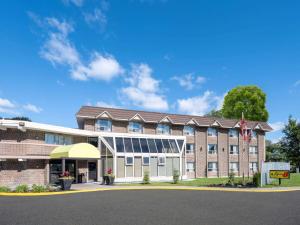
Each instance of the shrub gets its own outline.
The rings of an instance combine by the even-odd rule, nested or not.
[[[11,192],[11,189],[8,187],[4,186],[0,186],[0,192]]]
[[[31,188],[32,192],[37,192],[35,193],[40,192],[44,192],[48,191],[48,189],[42,185],[38,185],[34,184],[32,186],[32,190]]]
[[[235,174],[232,169],[231,171],[230,169],[230,172],[228,178],[228,184],[232,185],[233,186],[235,182]]]
[[[143,180],[143,184],[150,184],[150,182],[149,171],[145,171],[144,173]]]
[[[29,189],[28,185],[24,184],[23,185],[19,185],[17,186],[15,191],[21,193],[28,192],[29,190]]]
[[[258,172],[254,174],[253,177],[253,184],[257,187],[259,187],[261,182],[261,174],[262,173]]]
[[[179,171],[178,170],[174,170],[173,173],[173,183],[176,184],[178,183],[179,179]]]

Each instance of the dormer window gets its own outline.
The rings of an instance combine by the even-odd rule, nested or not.
[[[170,126],[167,124],[158,124],[157,126],[156,133],[159,134],[169,135],[170,133]]]
[[[237,138],[239,133],[237,129],[229,129],[229,137],[233,138]]]
[[[253,130],[251,130],[252,134],[251,132],[251,137],[255,139],[257,138],[257,132]]]
[[[143,127],[141,123],[137,122],[129,122],[128,129],[129,132],[136,133],[142,133],[143,131]]]
[[[208,136],[215,137],[217,136],[217,129],[215,128],[208,128],[207,132]]]
[[[99,119],[101,120],[97,120],[96,123],[96,131],[100,131],[111,132],[112,130],[112,124],[111,120],[105,119]]]
[[[195,130],[193,126],[185,126],[184,125],[183,134],[189,136],[193,136],[195,134]]]

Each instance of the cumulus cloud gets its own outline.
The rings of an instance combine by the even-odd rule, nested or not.
[[[217,109],[220,108],[221,103],[219,102],[222,102],[223,96],[219,96],[215,95],[212,91],[207,91],[202,95],[184,99],[178,99],[177,101],[178,111],[182,113],[190,114],[195,115],[203,115],[207,113],[213,109]]]
[[[100,28],[100,31],[103,31],[105,28],[107,23],[107,19],[106,15],[103,10],[99,8],[95,8],[93,12],[85,13],[83,15],[85,20],[88,25],[92,26],[96,25],[96,27]]]
[[[40,52],[41,57],[49,61],[53,65],[61,65],[68,66],[69,68],[71,78],[78,80],[85,80],[92,79],[103,80],[108,81],[119,75],[123,73],[123,69],[119,63],[112,55],[106,54],[102,54],[97,51],[93,53],[91,58],[88,63],[84,63],[81,59],[81,57],[75,45],[70,42],[69,38],[69,34],[75,30],[71,23],[69,23],[63,20],[61,21],[56,18],[47,18],[42,20],[32,13],[28,15],[40,26],[46,29],[48,36]]]
[[[117,108],[118,106],[112,103],[108,103],[103,101],[100,101],[96,102],[95,106],[100,107],[113,108]]]
[[[199,76],[194,76],[191,72],[190,74],[186,74],[181,76],[175,76],[170,79],[177,81],[178,81],[179,85],[186,89],[187,90],[191,90],[197,86],[198,84],[198,86],[204,83],[205,83],[206,79],[205,77]]]
[[[23,108],[27,111],[33,112],[36,113],[40,113],[42,110],[43,109],[35,105],[29,103],[29,104],[24,105]]]
[[[167,101],[164,96],[160,92],[160,81],[153,78],[152,74],[152,70],[147,64],[143,64],[133,65],[131,70],[130,75],[126,80],[129,86],[121,89],[121,93],[124,95],[125,99],[136,106],[141,107],[146,109],[159,110],[168,110],[169,106]]]
[[[0,107],[7,108],[14,108],[15,107],[15,103],[14,105],[10,100],[2,98],[0,98]]]

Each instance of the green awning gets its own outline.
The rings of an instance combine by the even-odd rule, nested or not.
[[[68,158],[77,159],[75,158],[86,159],[99,159],[100,157],[100,151],[94,146],[90,144],[86,143],[77,143],[79,144],[67,145],[57,147],[50,153],[50,157],[51,159]]]

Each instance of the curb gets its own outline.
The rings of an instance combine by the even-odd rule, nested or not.
[[[0,193],[0,196],[24,197],[43,196],[65,195],[71,194],[84,193],[92,192],[109,191],[116,191],[149,190],[172,190],[193,191],[209,191],[230,192],[234,192],[255,193],[272,193],[289,192],[300,191],[300,189],[276,189],[276,190],[258,189],[253,190],[247,189],[231,189],[207,187],[157,187],[153,186],[155,187],[134,187],[126,188],[128,187],[118,188],[100,188],[88,190],[81,190],[67,191],[53,192],[31,193],[6,193],[4,192]]]

